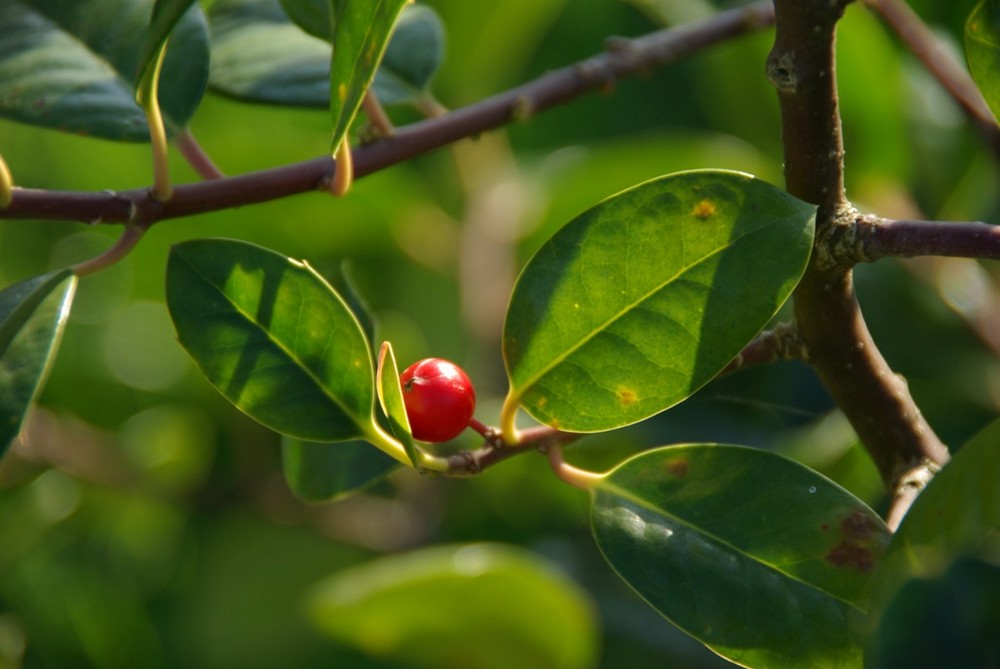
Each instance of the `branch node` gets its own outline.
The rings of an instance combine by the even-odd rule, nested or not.
[[[940,465],[926,458],[914,466],[904,469],[895,479],[892,485],[893,498],[887,513],[886,523],[893,532],[898,528],[910,507],[917,497],[930,482],[940,469]]]
[[[773,54],[768,58],[766,68],[766,76],[779,93],[788,94],[796,94],[799,84],[799,76],[797,70],[795,50],[790,50],[779,55]]]
[[[849,269],[860,263],[872,262],[878,257],[868,252],[867,243],[873,228],[880,224],[881,219],[873,215],[861,215],[853,205],[845,203],[834,211],[829,221],[817,229],[817,237],[814,245],[816,266],[821,271],[828,271],[836,269]]]

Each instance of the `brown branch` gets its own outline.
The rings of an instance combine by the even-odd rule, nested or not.
[[[963,222],[879,219],[872,217],[861,217],[854,223],[851,235],[853,251],[847,256],[857,262],[872,262],[887,257],[941,256],[988,259],[1000,259],[1000,226],[979,222]]]
[[[977,86],[962,63],[956,60],[950,50],[945,47],[932,31],[903,0],[863,0],[865,4],[880,16],[961,108],[992,149],[995,155],[1000,159],[1000,128]]]
[[[824,263],[824,253],[816,252],[794,294],[796,322],[810,362],[874,460],[885,482],[892,486],[907,471],[925,463],[944,463],[949,453],[922,416],[910,394],[905,381],[892,371],[875,345],[866,326],[854,292],[851,269]],[[782,121],[787,191],[817,205],[817,252],[856,218],[855,210],[845,200],[843,180],[843,149],[835,72],[835,39],[837,22],[849,0],[776,0],[776,40],[768,61],[768,76],[777,87]]]
[[[780,323],[774,329],[764,331],[747,344],[743,351],[724,368],[720,374],[727,374],[743,369],[752,365],[763,364],[784,360],[802,359],[806,358],[806,351],[794,323]]]
[[[619,80],[677,60],[708,46],[766,27],[774,21],[770,0],[763,0],[725,11],[702,21],[655,32],[635,39],[617,39],[610,42],[608,51],[572,65],[546,74],[526,84],[451,113],[397,130],[393,137],[353,150],[355,178],[359,178],[452,143],[495,129],[589,93],[608,89]],[[169,202],[156,201],[147,189],[95,193],[16,188],[9,207],[0,210],[0,219],[61,220],[101,223],[140,222],[147,225],[163,220],[269,201],[323,188],[330,179],[334,167],[328,156],[235,177],[177,186]]]
[[[585,434],[565,432],[545,426],[539,426],[520,431],[520,441],[514,445],[504,444],[498,430],[492,430],[493,436],[487,438],[483,446],[477,449],[456,453],[448,458],[449,468],[445,475],[457,477],[474,475],[511,457],[532,451],[545,450],[550,446],[567,444],[582,438]]]

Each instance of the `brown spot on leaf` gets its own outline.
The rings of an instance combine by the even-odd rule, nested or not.
[[[693,216],[701,220],[706,220],[716,213],[716,207],[713,202],[707,199],[703,199],[695,205],[692,211]]]
[[[668,474],[678,478],[681,478],[686,476],[689,470],[690,462],[685,458],[675,458],[666,463],[666,470]]]
[[[877,532],[877,522],[863,511],[856,509],[841,521],[839,529],[840,542],[827,552],[825,558],[832,566],[856,569],[865,573],[874,568],[883,549],[881,537]],[[829,528],[825,523],[820,527],[825,531]]]
[[[862,546],[843,541],[826,554],[826,560],[837,567],[852,568],[865,572],[870,571],[875,565],[875,560],[871,550]]]

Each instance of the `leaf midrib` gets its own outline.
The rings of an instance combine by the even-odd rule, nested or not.
[[[364,436],[367,432],[361,427],[369,423],[347,407],[336,395],[331,394],[326,385],[314,374],[310,368],[279,340],[272,336],[271,332],[265,328],[231,299],[220,286],[209,280],[207,276],[195,265],[182,254],[178,257],[186,263],[205,283],[216,290],[234,310],[238,314],[266,335],[267,340],[271,342],[276,348],[286,354],[295,364],[298,369],[304,372],[309,379],[320,389],[323,394],[342,410],[344,414],[351,418],[358,429],[358,437]]]

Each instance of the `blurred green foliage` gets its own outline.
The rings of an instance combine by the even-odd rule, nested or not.
[[[320,579],[376,557],[438,543],[489,541],[522,545],[553,562],[591,597],[600,625],[600,667],[718,667],[726,664],[649,610],[603,563],[586,527],[586,496],[556,481],[540,457],[515,458],[472,480],[432,480],[403,470],[366,492],[332,504],[309,506],[294,499],[282,478],[279,439],[234,410],[202,379],[174,340],[163,302],[163,273],[170,244],[204,236],[238,237],[308,261],[328,277],[351,258],[355,282],[378,318],[382,337],[392,340],[400,365],[431,354],[461,362],[478,386],[480,420],[494,424],[505,386],[498,342],[507,291],[523,260],[574,214],[624,187],[673,171],[701,167],[740,169],[781,184],[778,104],[762,73],[770,33],[735,41],[516,125],[362,179],[341,201],[318,193],[156,225],[123,263],[83,281],[51,379],[22,439],[0,464],[0,667],[373,667],[407,667],[405,657],[379,660],[323,634],[306,616],[306,594]],[[849,195],[861,208],[887,216],[997,220],[997,169],[957,109],[865,7],[849,6],[838,43]],[[858,291],[873,333],[893,367],[905,376],[929,421],[949,444],[960,444],[998,412],[1000,369],[989,335],[1000,297],[994,265],[939,259],[881,263],[858,270]],[[571,461],[599,470],[650,446],[694,440],[733,442],[781,450],[832,477],[876,507],[883,503],[876,473],[811,372],[799,363],[780,363],[719,379],[674,410],[623,431],[590,437],[568,451]],[[432,89],[445,105],[460,106],[599,51],[607,35],[638,35],[655,27],[646,13],[625,2],[570,3],[563,0],[509,0],[499,3],[435,0],[448,32],[446,56]],[[330,139],[328,113],[245,105],[209,93],[191,122],[192,131],[225,172],[235,174],[323,155]],[[83,190],[145,187],[151,179],[148,146],[110,143],[0,121],[0,148],[19,186]],[[117,227],[3,220],[0,224],[0,286],[91,256],[113,242]],[[957,47],[970,4],[914,0],[911,5]],[[194,172],[174,154],[171,169],[177,183],[196,180]],[[397,123],[415,119],[413,111],[397,110]]]

